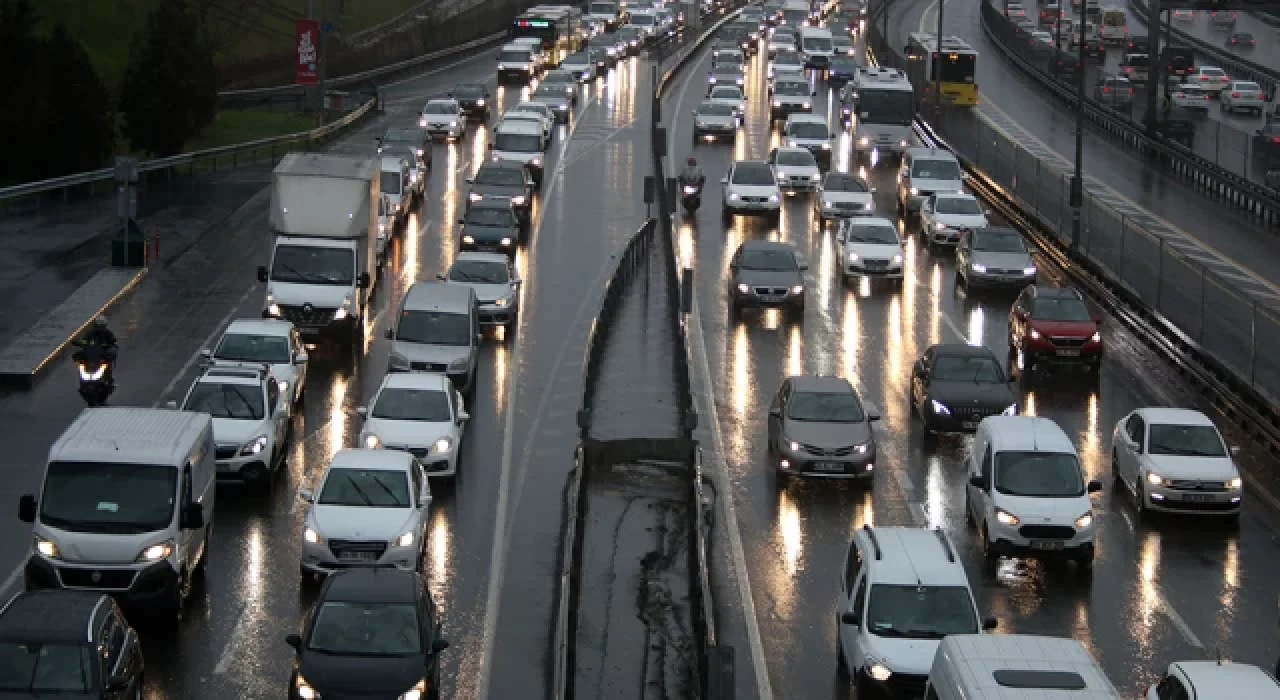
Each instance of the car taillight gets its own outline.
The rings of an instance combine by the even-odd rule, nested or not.
[[[1128,66],[1125,66],[1124,71],[1127,73],[1131,73],[1132,71],[1132,67]]]
[[[1234,92],[1230,95],[1234,98],[1239,98],[1240,96],[1240,94],[1238,92]]]
[[[1109,92],[1109,88],[1103,87],[1102,90],[1102,94],[1108,94]]]
[[[1277,136],[1272,138],[1272,143],[1275,144],[1280,144],[1280,136]]]
[[[1199,76],[1201,81],[1208,81],[1208,77],[1203,75]]]

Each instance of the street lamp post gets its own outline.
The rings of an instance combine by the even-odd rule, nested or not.
[[[1074,171],[1070,189],[1070,204],[1072,211],[1072,224],[1071,251],[1074,256],[1078,251],[1082,230],[1083,184],[1083,142],[1086,72],[1085,67],[1087,54],[1085,24],[1088,0],[1080,0],[1080,8],[1075,116],[1075,140]]]
[[[943,25],[945,0],[938,0],[937,33],[935,50],[932,57],[927,58],[935,63],[931,67],[934,74],[934,109],[936,117],[940,120],[942,115],[941,98],[941,82],[940,78],[942,63],[943,41]]]

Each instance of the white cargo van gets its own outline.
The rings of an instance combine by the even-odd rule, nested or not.
[[[825,72],[829,66],[834,54],[833,36],[830,30],[818,27],[805,27],[800,30],[799,37],[799,49],[804,60],[806,68]]]
[[[491,159],[495,161],[513,161],[523,164],[529,171],[536,183],[540,186],[542,181],[544,161],[544,154],[547,144],[542,127],[538,124],[525,120],[503,120],[494,129],[492,140],[488,143]]]
[[[942,641],[934,658],[925,692],[925,700],[963,700],[975,698],[986,700],[1120,700],[1120,696],[1081,642],[1072,639],[1025,635],[948,635]]]
[[[33,525],[33,549],[25,568],[26,589],[70,589],[100,591],[115,596],[123,605],[178,618],[194,577],[203,572],[215,503],[215,450],[211,418],[209,414],[149,408],[107,407],[85,409],[51,447],[41,492],[21,497],[18,518]]]
[[[400,156],[392,156],[382,155],[381,160],[380,187],[382,196],[388,201],[393,216],[397,223],[407,216],[412,204],[412,194],[409,165],[407,160]]]

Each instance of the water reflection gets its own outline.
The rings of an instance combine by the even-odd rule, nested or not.
[[[928,345],[939,344],[941,336],[940,332],[941,314],[940,307],[942,292],[942,273],[940,265],[936,262],[931,266],[930,275],[930,300]]]
[[[800,328],[796,325],[792,325],[790,329],[790,333],[786,363],[787,376],[798,376],[803,374],[803,358],[804,346],[803,339]]]
[[[331,385],[329,403],[330,414],[328,422],[328,434],[322,449],[326,454],[325,462],[329,461],[336,452],[346,446],[345,441],[348,430],[349,415],[345,411],[345,402],[348,384],[347,376],[335,374]]]
[[[246,567],[241,581],[244,585],[241,595],[245,604],[255,604],[261,601],[266,582],[264,577],[265,541],[266,536],[263,531],[263,522],[255,517],[247,522],[248,530],[246,537]]]
[[[1037,398],[1034,391],[1029,391],[1025,394],[1023,407],[1021,413],[1026,416],[1033,416],[1037,415]]]
[[[984,311],[982,307],[975,305],[970,312],[968,322],[968,345],[981,347],[984,343],[985,330],[984,325]]]
[[[493,358],[494,366],[494,405],[496,409],[496,414],[499,418],[504,414],[506,406],[506,395],[508,378],[508,352],[509,344],[504,342],[494,348]],[[512,331],[503,328],[503,333]]]
[[[682,224],[677,235],[677,243],[681,268],[684,269],[696,269],[696,244],[695,231],[692,220],[685,220]]]
[[[1137,639],[1142,640],[1148,638],[1154,626],[1159,622],[1156,618],[1163,604],[1156,583],[1156,578],[1161,556],[1161,537],[1158,531],[1148,531],[1142,534],[1139,544],[1138,561],[1140,571],[1137,600],[1143,632],[1134,635]]]
[[[733,333],[733,361],[731,369],[733,406],[739,420],[735,421],[735,425],[741,426],[750,406],[753,393],[749,343],[745,324],[736,324]]]
[[[846,291],[843,300],[842,327],[841,332],[842,360],[842,375],[851,379],[856,376],[859,341],[859,310],[856,298],[851,292]]]
[[[778,532],[783,548],[783,560],[788,576],[793,577],[800,571],[803,542],[803,533],[800,513],[788,489],[780,489],[778,493]]]
[[[433,594],[437,600],[445,600],[444,592],[435,588],[450,580],[452,572],[449,567],[451,535],[448,516],[443,509],[435,509],[430,520],[427,545],[428,581],[433,585]]]
[[[925,526],[930,528],[943,527],[945,523],[945,512],[949,503],[946,495],[948,490],[943,469],[942,459],[935,455],[928,459],[925,481],[925,493],[924,512],[926,520]]]

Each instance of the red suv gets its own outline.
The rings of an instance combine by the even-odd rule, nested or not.
[[[1099,318],[1090,311],[1079,292],[1074,289],[1032,285],[1024,289],[1013,305],[1008,322],[1011,364],[1019,350],[1022,354],[1024,368],[1028,370],[1053,365],[1066,365],[1083,366],[1096,374],[1100,365],[1103,349]]]

